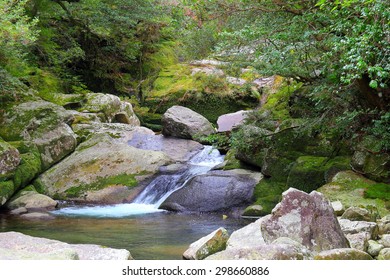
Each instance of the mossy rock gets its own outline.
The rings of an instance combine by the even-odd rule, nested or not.
[[[346,157],[338,157],[331,159],[324,157],[307,156],[303,156],[298,158],[292,167],[290,172],[288,176],[287,185],[288,188],[295,188],[304,191],[308,193],[320,187],[326,183],[327,179],[331,179],[332,175],[334,175],[340,171],[349,169],[350,158]]]
[[[13,194],[15,190],[15,187],[13,181],[3,181],[5,182],[0,182],[0,206],[4,205],[7,201]]]
[[[362,207],[367,209],[376,208],[381,216],[385,216],[390,213],[390,207],[389,200],[387,200],[390,189],[390,185],[375,182],[359,174],[349,171],[343,171],[336,174],[333,178],[331,182],[321,187],[317,190],[325,195],[329,200],[334,201],[338,200],[347,208],[354,206],[357,207]]]
[[[13,173],[19,164],[21,159],[19,151],[14,147],[0,138],[0,181],[5,181],[9,179],[13,176]]]
[[[248,169],[248,165],[239,160],[235,157],[236,151],[234,150],[229,150],[225,156],[224,161],[225,159],[225,164],[223,168],[223,170],[244,169]]]
[[[25,153],[21,155],[21,162],[17,169],[16,169],[13,180],[16,188],[20,188],[25,186],[31,182],[42,170],[42,166],[40,156],[40,154],[35,151],[36,152],[32,151],[31,152]]]

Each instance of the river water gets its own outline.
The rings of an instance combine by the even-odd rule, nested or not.
[[[181,259],[182,254],[191,243],[208,234],[220,227],[224,227],[231,232],[246,225],[248,221],[242,219],[232,218],[224,219],[222,214],[203,214],[173,213],[158,209],[161,203],[174,191],[184,186],[186,182],[196,175],[205,173],[223,161],[223,157],[215,150],[210,147],[205,147],[205,149],[191,159],[185,167],[172,174],[164,174],[153,180],[135,200],[134,203],[103,206],[69,206],[65,204],[57,210],[52,212],[54,219],[50,220],[28,220],[15,216],[0,214],[0,231],[16,231],[33,236],[53,239],[75,244],[97,244],[109,247],[129,250],[135,259]]]

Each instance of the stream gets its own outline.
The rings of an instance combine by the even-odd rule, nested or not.
[[[54,239],[69,243],[82,243],[97,244],[109,247],[129,250],[135,259],[181,259],[182,254],[190,244],[220,227],[224,227],[231,232],[246,225],[248,221],[241,219],[231,218],[223,219],[222,214],[201,214],[175,213],[157,209],[161,204],[172,192],[183,187],[185,183],[196,175],[204,174],[223,161],[223,157],[218,152],[207,145],[201,152],[191,158],[185,167],[171,174],[162,174],[155,178],[138,196],[133,203],[101,206],[80,206],[63,204],[56,210],[51,212],[56,218],[52,220],[28,220],[15,216],[0,214],[0,231],[16,231],[33,236]]]

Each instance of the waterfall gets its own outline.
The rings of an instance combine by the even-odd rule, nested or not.
[[[137,196],[133,203],[121,204],[106,206],[69,207],[54,211],[52,212],[59,215],[84,216],[107,217],[121,217],[165,211],[158,208],[167,197],[175,191],[185,186],[185,184],[195,176],[206,173],[219,164],[223,162],[224,157],[219,152],[219,151],[210,146],[205,146],[204,149],[194,156],[186,163],[185,167],[172,174],[162,174],[158,176],[148,184],[144,190]]]

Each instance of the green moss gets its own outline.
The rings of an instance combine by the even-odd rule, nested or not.
[[[11,181],[7,181],[3,182],[0,182],[0,206],[2,205],[11,197],[15,190],[14,183]]]
[[[364,197],[369,198],[376,199],[376,198],[388,201],[390,201],[390,186],[389,184],[379,183],[377,184],[376,184],[368,186],[365,192]]]
[[[41,162],[40,157],[38,154],[34,153],[30,152],[32,153],[26,153],[21,155],[21,162],[15,172],[14,178],[13,180],[16,187],[17,188],[23,187],[25,186],[33,180],[41,171]]]
[[[327,179],[330,180],[333,174],[334,175],[340,171],[349,169],[350,158],[346,157],[338,157],[331,159],[324,157],[306,156],[302,156],[297,159],[289,174],[288,178],[287,183],[288,188],[292,187],[309,193],[327,183]]]
[[[100,190],[106,188],[110,186],[120,185],[121,186],[126,186],[130,188],[137,186],[138,183],[136,179],[135,180],[135,175],[120,174],[120,175],[109,177],[104,177],[100,179],[97,183],[88,185],[82,185],[68,189],[65,193],[66,193],[66,198],[72,198],[79,197],[84,193],[87,191],[95,191]]]

